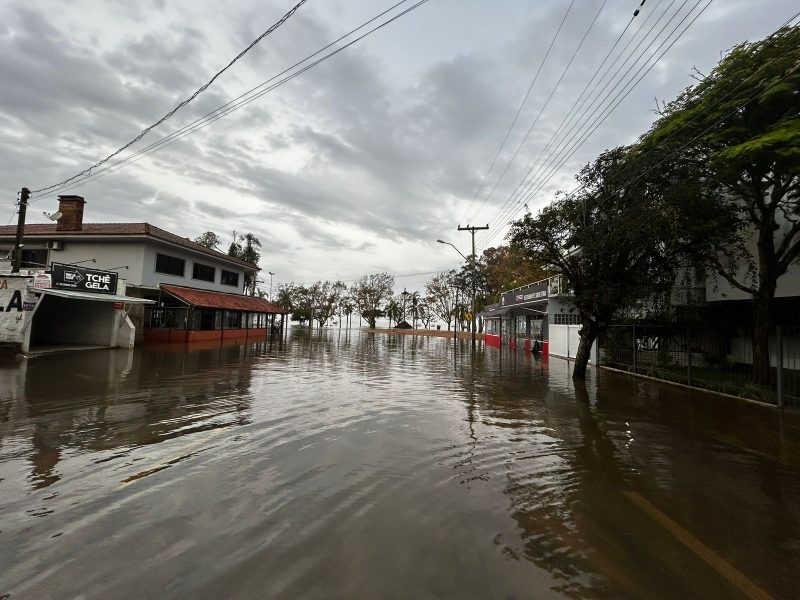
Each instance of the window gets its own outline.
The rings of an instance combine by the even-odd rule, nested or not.
[[[156,272],[184,277],[185,260],[178,258],[158,253],[156,254]]]
[[[193,265],[193,278],[199,280],[211,282],[213,283],[215,278],[215,269],[214,267],[195,262]]]
[[[223,320],[225,329],[234,329],[241,328],[242,320],[242,313],[237,311],[229,311],[225,310]]]
[[[575,313],[557,313],[553,315],[553,325],[576,325],[580,324],[580,318],[579,314]]]
[[[31,268],[35,269],[40,268],[47,268],[47,262],[48,250],[44,249],[23,249],[21,255],[21,261],[20,266],[23,268]]]
[[[239,275],[238,273],[222,270],[220,283],[224,285],[237,286],[238,288],[239,282]]]

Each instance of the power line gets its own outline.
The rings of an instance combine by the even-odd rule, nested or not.
[[[516,123],[527,100],[556,41],[569,15],[574,4],[575,0],[572,0],[560,23],[556,32],[552,39],[522,100],[500,146],[497,151],[489,167],[460,221],[464,221],[475,200],[482,190],[489,175],[492,171]]]
[[[602,113],[589,124],[589,129],[583,133],[574,135],[567,141],[568,145],[577,135],[581,135],[580,139],[571,143],[565,150],[559,150],[560,154],[548,169],[546,177],[540,178],[536,187],[532,189],[533,184],[529,184],[527,192],[510,209],[506,209],[501,220],[506,220],[517,212],[520,205],[531,198],[542,189],[552,177],[602,124],[660,60],[708,8],[714,0],[709,0],[674,39],[670,41],[671,37],[702,2],[702,0],[698,1],[665,38],[656,50],[658,53],[667,43],[667,45],[648,67],[649,57],[639,68],[611,101],[611,106],[607,105],[602,109]],[[599,104],[590,117],[594,116],[601,107]],[[486,239],[484,243],[489,243],[495,236]],[[671,22],[678,13],[676,12],[670,20]]]
[[[569,70],[575,58],[582,47],[590,32],[606,5],[608,0],[604,0],[584,34],[579,43],[562,72],[559,78],[542,107],[501,174],[478,210],[476,214],[479,214],[482,209],[493,195],[497,187],[514,162],[525,143],[532,132],[556,91],[561,82]]]
[[[595,71],[593,75],[576,98],[567,114],[553,133],[545,146],[533,162],[529,170],[511,194],[511,200],[507,200],[504,206],[511,201],[523,185],[543,156],[550,148],[552,144],[559,136],[563,130],[584,106],[588,98],[595,98],[594,93],[610,71],[625,54],[632,43],[638,35],[638,31],[630,38],[624,47],[603,73],[601,77],[597,78],[606,63],[628,30],[640,13],[646,1],[642,0],[639,6],[633,13],[628,23]],[[640,27],[639,32],[643,29],[655,12],[651,10]],[[606,83],[607,87],[613,77]],[[605,86],[601,92],[605,91]],[[661,15],[665,14],[666,10]]]
[[[633,61],[628,70],[596,104],[595,108],[582,123],[573,125],[567,133],[572,135],[551,150],[545,158],[537,176],[531,179],[523,188],[518,197],[525,197],[518,201],[517,205],[532,197],[551,179],[562,165],[575,153],[570,150],[576,151],[602,123],[643,77],[630,86],[634,80],[645,67],[650,59],[646,58],[629,79],[625,81],[626,76],[635,68],[639,58]],[[698,0],[695,4],[662,41],[655,51],[656,53],[668,42],[670,38],[702,2],[704,0]],[[675,20],[689,0],[685,0],[678,9],[661,28],[651,43],[644,49],[648,53],[671,22]],[[613,80],[627,64],[627,59],[617,70],[601,91],[602,94]],[[579,119],[583,118],[592,107],[594,102],[585,108]],[[694,20],[701,15],[711,2],[709,1],[705,8],[696,15]],[[644,37],[632,52],[636,53],[644,40]],[[616,91],[616,95],[606,104],[607,99]],[[657,21],[648,32],[648,36],[658,23]],[[654,66],[665,52],[649,67]],[[554,167],[555,163],[562,159],[564,160]],[[555,158],[551,163],[550,161],[555,153]],[[573,141],[580,136],[578,142]],[[588,122],[588,132],[583,128],[587,127]],[[679,38],[683,31],[673,42]],[[626,92],[627,86],[631,87]],[[677,0],[673,0],[671,6]],[[609,105],[613,105],[609,111]],[[621,84],[621,89],[617,91]]]
[[[668,154],[656,163],[638,174],[623,185],[618,186],[614,189],[603,194],[598,200],[599,202],[633,184],[681,152],[695,141],[714,129],[728,118],[734,115],[759,97],[765,94],[780,84],[790,76],[794,74],[794,69],[789,69],[784,75],[773,82],[764,89],[756,92],[741,104],[736,106],[702,131],[686,142]],[[729,92],[708,107],[708,109],[714,108],[724,102],[750,79],[756,75],[758,71],[754,71],[751,75],[743,80]],[[652,152],[654,148],[661,146],[668,140],[689,124],[685,122],[682,126],[672,132],[657,144],[649,149],[647,153]],[[568,200],[587,186],[579,186],[563,198]],[[783,24],[780,29],[785,27],[800,15],[800,10]],[[780,30],[766,38],[766,40],[779,35]],[[778,60],[774,58],[771,62]]]
[[[612,88],[602,97],[598,96],[589,105],[578,118],[580,123],[588,110],[595,106],[594,112],[579,125],[579,132],[583,129],[588,121],[596,114],[597,110],[607,108],[606,102],[608,98],[625,80],[638,62],[641,56],[647,56],[642,64],[646,65],[649,60],[646,53],[658,42],[660,36],[669,25],[680,13],[689,0],[684,0],[672,16],[668,17],[665,23],[647,45],[642,53],[636,54],[643,43],[659,24],[677,0],[672,1],[646,32],[625,60],[608,80],[602,90],[601,94],[613,83]],[[536,181],[535,177],[526,183],[528,179],[541,163],[541,157],[547,149],[543,149],[526,174],[494,217],[494,224],[499,225],[522,201],[518,201],[516,205],[511,205],[515,200],[527,192]],[[569,144],[578,132],[572,137],[560,142],[544,157],[545,165],[555,152],[562,153],[565,144]],[[638,33],[636,33],[610,67],[609,71],[618,60],[623,57]],[[615,81],[621,70],[625,68],[632,57],[635,57],[630,67],[619,79]],[[642,25],[642,30],[653,13],[649,14],[647,19]],[[696,7],[703,0],[698,0]],[[629,81],[632,81],[636,74],[634,74]],[[568,133],[574,131],[572,127]],[[669,39],[669,34],[665,39]]]
[[[211,79],[199,88],[190,96],[184,100],[153,124],[143,130],[132,140],[108,156],[75,175],[55,184],[32,191],[33,194],[59,187],[82,176],[90,174],[96,168],[107,162],[140,140],[150,131],[173,116],[177,111],[192,101],[209,87],[221,75],[264,38],[284,24],[308,0],[300,0],[276,22],[260,35],[249,45],[232,59],[226,66],[213,75]]]
[[[211,112],[178,130],[96,173],[86,176],[74,184],[70,189],[99,178],[135,162],[199,130],[256,100],[342,51],[429,1],[421,0],[342,46],[328,53],[311,63],[292,73],[291,71],[327,49],[390,12],[409,0],[402,0],[344,35],[265,81]],[[36,197],[36,202],[49,196]],[[283,79],[278,79],[284,75]]]

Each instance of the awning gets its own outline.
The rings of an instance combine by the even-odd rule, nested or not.
[[[504,307],[487,312],[479,313],[485,319],[506,317],[510,312],[518,315],[530,314],[541,315],[547,314],[546,310],[535,309],[522,305],[513,305]],[[542,303],[542,306],[546,308],[546,303]]]
[[[179,300],[191,306],[195,307],[247,312],[275,314],[288,314],[288,311],[262,298],[240,294],[211,291],[163,284],[161,290],[173,296]]]
[[[47,295],[75,299],[93,301],[132,304],[152,304],[156,301],[126,296],[105,294],[99,294],[51,288],[28,288],[32,291],[41,293]]]

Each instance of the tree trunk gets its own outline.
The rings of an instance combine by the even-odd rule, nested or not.
[[[759,228],[758,251],[758,270],[759,282],[758,293],[755,297],[755,319],[753,333],[753,379],[756,384],[769,386],[772,380],[769,353],[769,333],[772,323],[772,308],[779,276],[775,248],[774,231],[778,228],[774,223],[774,212],[764,214]]]
[[[587,365],[590,358],[591,350],[593,344],[598,336],[598,329],[595,321],[590,320],[587,322],[583,323],[579,332],[580,340],[576,355],[572,378],[575,380],[585,380]]]
[[[752,344],[753,356],[753,379],[756,384],[768,386],[772,383],[772,375],[770,365],[769,340],[769,334],[771,326],[771,308],[775,289],[767,290],[761,290],[761,294],[755,299],[755,319]]]

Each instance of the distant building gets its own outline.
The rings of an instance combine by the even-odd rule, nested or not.
[[[567,358],[573,358],[576,354],[579,341],[579,317],[569,299],[569,294],[560,275],[535,282],[501,293],[501,302],[486,307],[478,316],[484,320],[485,344],[493,346],[505,345],[527,351],[540,351],[544,354]],[[596,344],[592,349],[591,358],[596,361]]]
[[[21,274],[2,276],[6,290],[13,288],[27,298],[20,320],[0,311],[0,343],[18,344],[25,353],[37,347],[58,345],[95,346],[133,345],[133,339],[120,341],[109,324],[124,315],[136,339],[165,339],[164,331],[205,331],[201,338],[242,336],[256,335],[274,325],[274,315],[287,312],[263,299],[243,295],[245,276],[258,273],[258,266],[211,249],[147,223],[83,223],[85,201],[81,196],[63,195],[59,197],[60,218],[53,224],[29,224],[25,226]],[[86,282],[78,289],[52,279],[40,278],[46,274],[57,278],[65,274],[80,280],[103,277],[114,284],[114,290],[86,289]],[[0,256],[8,257],[5,267],[0,264],[0,273],[10,271],[10,256],[14,246],[16,226],[0,226]],[[172,341],[193,339],[192,334],[165,336]],[[68,330],[64,323],[83,322],[79,332]],[[82,334],[88,322],[94,323],[95,335]],[[4,292],[0,282],[0,305],[11,292]],[[32,279],[40,275],[38,286]]]

